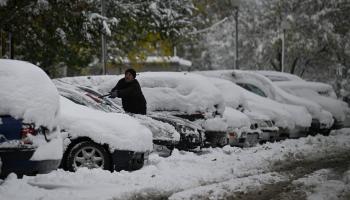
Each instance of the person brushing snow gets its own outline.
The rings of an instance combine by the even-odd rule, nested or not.
[[[110,95],[109,97],[114,98],[118,97],[122,99],[122,103],[123,109],[127,112],[133,113],[136,114],[141,114],[145,115],[147,110],[146,104],[147,104],[146,100],[142,92],[139,82],[135,79],[136,77],[136,72],[134,69],[130,68],[125,71],[125,77],[119,80],[115,87],[111,90]]]

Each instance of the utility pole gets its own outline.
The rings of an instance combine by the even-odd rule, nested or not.
[[[286,20],[283,20],[281,25],[282,31],[282,50],[281,67],[281,72],[284,72],[285,64],[285,38],[286,30],[290,29],[291,27],[290,23]]]
[[[235,29],[235,54],[234,69],[239,69],[238,52],[238,20],[239,7],[241,2],[241,0],[228,0],[230,5],[234,10]]]
[[[238,69],[239,69],[238,58],[238,14],[239,10],[237,5],[235,15],[235,31],[236,29],[235,33],[236,31],[235,38],[235,45],[236,43],[235,48],[235,67],[233,68]]]
[[[102,31],[101,39],[102,45],[101,43],[102,55],[102,59],[101,57],[102,65],[102,74],[105,75],[106,73],[106,69],[107,51],[106,40],[106,36],[104,31]],[[101,14],[104,18],[106,16],[105,5],[105,0],[101,0]]]

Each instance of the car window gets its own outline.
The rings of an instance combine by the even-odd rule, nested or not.
[[[245,83],[236,83],[240,86],[245,89],[258,95],[263,97],[267,97],[267,96],[262,90],[255,86],[251,84]]]

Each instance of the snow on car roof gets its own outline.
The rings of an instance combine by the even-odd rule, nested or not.
[[[59,96],[56,88],[44,71],[38,67],[27,62],[15,60],[0,59],[0,115],[10,115],[16,118],[20,118],[27,122],[34,122],[37,126],[42,125],[52,128],[56,125],[56,118],[59,112]]]
[[[189,114],[193,114],[197,112],[211,113],[217,111],[222,114],[225,107],[223,98],[220,92],[206,77],[199,75],[181,72],[144,72],[138,74],[136,78],[139,82],[142,88],[143,93],[147,101],[147,107],[148,111],[180,111]],[[70,83],[93,87],[104,93],[109,92],[124,75],[114,76],[109,75],[109,76],[74,77],[64,78],[63,80]]]
[[[328,84],[320,82],[304,81],[282,81],[280,82],[276,82],[275,84],[280,87],[284,89],[310,89],[316,92],[318,92],[327,95],[332,98],[334,98],[336,99],[337,97],[332,86]]]
[[[275,82],[284,81],[304,81],[303,79],[298,76],[297,76],[293,74],[282,72],[275,71],[261,70],[255,70],[257,71],[252,71],[258,73],[262,75],[263,75],[268,78],[272,81],[277,81]]]
[[[152,149],[152,134],[149,129],[142,125],[135,119],[125,114],[119,113],[107,113],[76,104],[62,96],[60,99],[61,109],[61,114],[59,120],[60,127],[69,133],[73,138],[78,137],[88,137],[101,144],[108,144],[111,149],[127,150],[134,151],[146,151]]]

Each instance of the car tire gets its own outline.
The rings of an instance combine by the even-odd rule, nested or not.
[[[99,168],[107,170],[111,170],[111,159],[109,154],[104,147],[100,145],[90,141],[84,141],[76,144],[71,148],[70,149],[65,159],[66,166],[65,168],[70,171],[77,171],[77,169],[82,167],[86,167],[90,169],[95,168]]]

